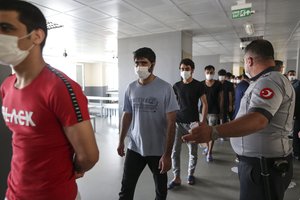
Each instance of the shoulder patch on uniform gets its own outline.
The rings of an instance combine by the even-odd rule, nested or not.
[[[263,88],[260,92],[260,96],[265,99],[271,99],[273,97],[275,93],[274,92],[271,88]]]

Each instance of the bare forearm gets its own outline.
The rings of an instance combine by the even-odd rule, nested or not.
[[[202,111],[201,116],[202,114],[202,120],[200,121],[206,123],[208,110],[208,105],[206,95],[204,95],[206,94],[202,95],[200,99],[202,104]]]
[[[85,172],[89,170],[97,163],[98,159],[98,156],[97,159],[89,159],[86,157],[75,155],[74,160],[74,168],[76,172]]]
[[[126,136],[130,125],[131,123],[132,118],[132,114],[128,113],[124,113],[122,117],[121,123],[121,127],[119,139],[119,142],[124,142]]]
[[[166,147],[165,154],[169,156],[171,156],[173,146],[174,142],[175,132],[175,124],[169,127],[167,132]]]
[[[217,130],[218,130],[220,137],[241,137],[260,130],[264,128],[268,125],[268,119],[262,115],[263,114],[253,112],[227,123],[217,126]]]
[[[202,121],[200,121],[206,123],[208,108],[206,104],[202,106],[202,114],[201,112],[202,117]]]
[[[171,156],[173,145],[174,144],[175,132],[176,124],[175,126],[176,117],[176,113],[174,112],[167,114],[167,135],[166,140],[165,155],[167,156]]]

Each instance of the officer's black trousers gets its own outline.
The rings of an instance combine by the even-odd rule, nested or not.
[[[240,163],[239,161],[238,170],[240,182],[240,200],[266,200],[265,195],[265,191],[269,188],[264,188],[263,178],[261,175],[260,159],[256,158],[255,159],[251,158],[245,158],[243,159],[239,157]],[[274,200],[283,200],[285,191],[288,187],[291,181],[293,173],[293,159],[291,155],[286,158],[287,162],[288,160],[289,166],[288,170],[284,176],[277,170],[273,167],[273,163],[268,166],[269,174],[270,172],[269,180],[271,199]]]

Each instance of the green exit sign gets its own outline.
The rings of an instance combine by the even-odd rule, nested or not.
[[[232,19],[236,19],[246,17],[251,16],[251,7],[247,8],[239,9],[236,10],[232,10]]]

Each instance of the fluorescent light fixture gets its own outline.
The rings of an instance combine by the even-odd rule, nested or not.
[[[253,35],[255,31],[254,29],[254,25],[250,23],[246,23],[245,25],[244,23],[244,28],[246,33],[249,35]]]

